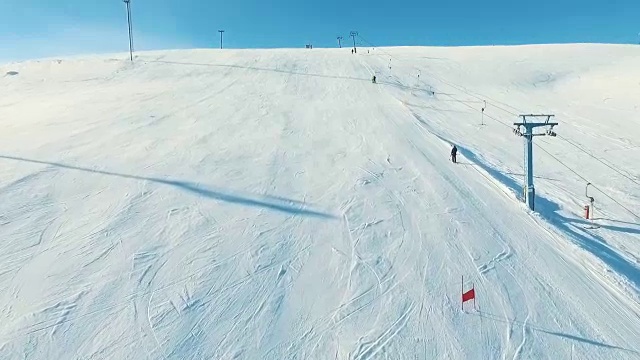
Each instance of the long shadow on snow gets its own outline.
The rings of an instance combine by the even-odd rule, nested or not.
[[[574,240],[574,243],[598,257],[615,271],[629,279],[633,283],[636,288],[640,289],[640,269],[606,245],[606,241],[600,236],[583,228],[578,225],[590,225],[590,223],[584,220],[576,218],[569,218],[559,213],[560,206],[544,197],[536,194],[536,211],[545,219],[564,232],[570,235],[570,239]],[[463,156],[476,165],[488,173],[494,178],[507,187],[519,198],[522,187],[513,179],[505,175],[501,172],[487,165],[472,152],[458,145],[458,149]],[[637,229],[632,228],[606,225],[601,225],[601,228],[613,231],[617,231],[627,233],[640,233]]]
[[[160,60],[147,60],[148,63],[159,63],[177,65],[199,66],[243,69],[257,71],[263,71],[287,74],[303,76],[316,77],[334,79],[340,79],[371,82],[371,78],[362,78],[347,76],[327,75],[321,74],[300,72],[296,71],[257,67],[251,66],[246,66],[223,64],[214,64],[200,63],[184,62]],[[418,87],[407,86],[400,83],[388,82],[389,81],[378,80],[377,84],[397,87],[405,90],[409,90],[427,92],[433,95],[433,93],[426,89]]]
[[[410,103],[403,103],[407,106],[417,108],[425,109],[440,112],[450,112],[455,113],[468,114],[472,112],[468,110],[463,111],[459,110],[449,109],[438,108],[433,106],[428,106],[418,105]]]
[[[148,181],[175,187],[181,190],[193,193],[197,195],[225,202],[255,207],[265,208],[290,214],[328,219],[338,219],[336,215],[329,213],[311,209],[305,206],[302,202],[281,197],[277,197],[268,195],[252,195],[235,193],[216,189],[207,188],[191,182],[158,178],[138,176],[107,171],[98,170],[60,163],[36,160],[18,157],[0,155],[0,159],[28,162],[58,167],[66,169],[81,171],[123,178]]]
[[[213,64],[199,63],[183,62],[159,60],[148,60],[145,62],[154,63],[158,63],[178,65],[200,66],[209,67],[234,68],[239,69],[243,69],[257,71],[263,71],[287,74],[304,76],[325,78],[364,81],[370,82],[372,80],[369,78],[361,78],[346,76],[325,75],[321,74],[299,72],[295,71],[285,70],[269,68],[265,68],[249,66],[232,65],[226,64]]]
[[[640,354],[638,351],[607,344],[578,336],[544,329],[529,323],[525,323],[517,320],[504,317],[481,311],[476,312],[478,313],[469,313],[475,315],[495,321],[511,324],[518,324],[524,326],[529,329],[547,334],[581,342],[601,347],[612,349],[625,351],[637,354]]]
[[[559,179],[552,178],[541,176],[534,176],[535,179],[542,179],[550,181],[561,182],[561,180]],[[504,174],[507,175],[511,175],[519,177],[524,178],[524,174],[518,173],[510,173],[508,172]]]
[[[559,213],[560,207],[559,205],[542,196],[536,195],[536,211],[547,221],[568,235],[575,244],[597,257],[614,270],[629,280],[636,288],[640,290],[640,269],[606,245],[606,241],[600,236],[577,225],[590,225],[590,223],[577,218],[568,218]],[[513,179],[488,165],[471,151],[461,146],[456,145],[460,154],[487,173],[510,190],[516,198],[520,198],[522,186]],[[441,136],[417,114],[413,113],[414,117],[423,125],[425,129],[442,141],[451,145],[453,143]],[[637,229],[617,226],[601,225],[604,229],[634,234],[639,233]]]
[[[633,222],[629,222],[612,219],[606,218],[594,218],[594,220],[601,220],[618,223],[622,224],[633,225],[637,227],[640,227],[640,223]]]
[[[409,90],[413,91],[424,92],[430,94],[428,95],[433,97],[434,93],[428,89],[420,87],[414,86],[408,86],[403,84],[399,82],[393,82],[382,80],[377,80],[377,84],[380,85],[390,86],[399,88],[405,90]]]

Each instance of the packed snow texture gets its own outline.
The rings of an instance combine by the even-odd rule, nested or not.
[[[40,60],[0,65],[0,111],[0,359],[640,359],[640,47],[615,45],[547,45],[541,46],[446,48],[360,48],[355,56],[348,49],[278,50],[200,50],[139,53],[132,64],[122,55]],[[522,204],[523,140],[511,131],[520,114],[555,113],[557,137],[535,137],[536,212],[531,212]],[[584,218],[585,190],[595,199],[594,223]],[[478,298],[461,309],[461,291],[474,287]],[[458,165],[448,160],[451,143],[459,147]]]

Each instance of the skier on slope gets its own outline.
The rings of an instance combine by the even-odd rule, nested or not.
[[[376,77],[374,74],[372,78],[372,83],[374,83],[375,85],[376,81]]]
[[[451,150],[451,159],[453,163],[455,163],[457,162],[456,158],[457,154],[457,148],[454,144]]]

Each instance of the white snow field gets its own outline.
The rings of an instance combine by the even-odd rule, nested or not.
[[[449,48],[359,48],[356,56],[349,49],[277,50],[200,50],[139,53],[132,65],[124,54],[22,62],[0,65],[0,359],[640,359],[640,47],[619,45],[542,45],[538,46]],[[536,212],[529,211],[520,199],[523,181],[523,139],[511,132],[519,114],[555,113],[558,137],[535,137]],[[595,201],[595,229],[583,215],[586,182]],[[473,287],[478,298],[461,309],[461,290]],[[453,165],[448,158],[451,142],[460,148],[459,164]]]

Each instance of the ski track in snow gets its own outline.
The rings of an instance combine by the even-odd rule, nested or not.
[[[640,179],[637,110],[638,47],[615,45],[549,45],[543,46],[472,48],[377,48],[351,56],[348,49],[181,51],[139,53],[134,63],[106,57],[32,61],[1,66],[0,72],[19,74],[0,78],[0,126],[0,238],[0,359],[102,358],[117,359],[530,359],[640,359],[640,242],[640,189],[634,179]],[[550,112],[557,114],[559,139],[536,138],[536,142],[620,203],[595,190],[597,230],[581,217],[585,181],[536,147],[535,152],[537,212],[529,212],[519,200],[522,184],[522,142],[508,129],[519,113]],[[477,300],[460,309],[460,287],[476,289]],[[459,165],[446,159],[452,142],[460,148]],[[484,126],[479,123],[485,99]]]

